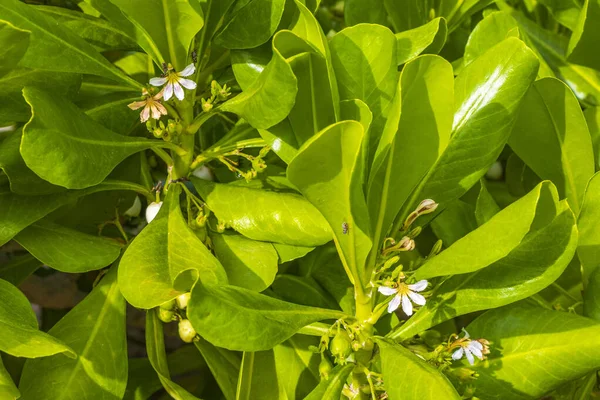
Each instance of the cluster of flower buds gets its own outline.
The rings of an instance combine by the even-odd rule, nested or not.
[[[437,208],[439,204],[433,200],[429,199],[425,199],[420,203],[414,211],[409,214],[404,223],[401,229],[403,231],[407,231],[410,227],[419,216],[429,214],[434,212]]]
[[[181,295],[174,299],[159,306],[158,311],[158,318],[165,323],[169,323],[173,321],[178,321],[178,330],[180,338],[186,343],[190,343],[197,339],[197,333],[190,322],[186,317],[186,311],[191,295],[189,292]]]
[[[216,81],[214,79],[211,83],[211,95],[208,99],[202,98],[201,103],[202,111],[206,113],[212,111],[213,107],[219,103],[227,100],[230,95],[230,88],[228,88],[226,84],[222,86]]]
[[[180,121],[171,119],[168,120],[166,126],[163,121],[158,121],[151,119],[146,122],[146,128],[157,138],[161,138],[165,141],[170,142],[175,137],[181,135],[184,130],[182,125]]]
[[[248,182],[257,177],[258,173],[264,171],[267,167],[264,157],[269,153],[271,147],[267,146],[260,150],[258,156],[254,156],[244,153],[239,149],[216,158],[231,171],[237,174],[238,177],[243,177]],[[238,156],[246,159],[251,162],[252,168],[246,171],[241,170],[239,167],[239,162],[232,160],[226,156]]]

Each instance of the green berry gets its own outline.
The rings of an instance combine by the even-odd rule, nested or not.
[[[182,319],[179,323],[178,329],[180,338],[185,342],[187,343],[191,343],[193,341],[197,334],[190,321],[186,319]]]

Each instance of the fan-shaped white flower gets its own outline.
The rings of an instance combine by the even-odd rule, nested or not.
[[[422,280],[416,283],[408,285],[402,282],[398,283],[398,287],[379,286],[378,291],[386,296],[395,296],[388,305],[388,312],[391,313],[395,311],[402,304],[402,309],[406,315],[411,316],[413,313],[413,307],[412,303],[414,303],[421,306],[426,304],[426,299],[421,295],[418,292],[425,290],[428,284],[427,280]]]
[[[195,67],[193,63],[188,65],[185,69],[179,72],[173,72],[172,67],[167,71],[167,75],[163,77],[157,77],[150,79],[150,84],[159,87],[165,85],[163,99],[168,100],[174,95],[180,100],[184,100],[184,91],[182,87],[191,90],[196,88],[196,83],[192,80],[183,78],[192,75],[195,71]]]
[[[140,101],[134,102],[129,104],[128,107],[133,110],[136,110],[143,107],[140,117],[141,122],[147,122],[151,115],[153,119],[160,119],[162,115],[167,115],[167,111],[165,107],[161,104],[160,100],[163,95],[162,91],[152,97],[147,90],[144,88],[142,93],[145,99]]]
[[[471,340],[469,335],[467,331],[463,329],[465,335],[463,339],[461,339],[459,344],[460,346],[452,355],[452,360],[460,360],[464,356],[466,357],[470,365],[474,365],[474,355],[481,360],[485,358],[484,354],[488,354],[489,350],[487,347],[488,341],[483,339],[477,340]]]

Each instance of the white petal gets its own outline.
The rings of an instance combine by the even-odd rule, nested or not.
[[[469,345],[474,347],[481,351],[482,349],[483,351],[483,345],[478,341],[471,341]]]
[[[455,360],[460,360],[463,356],[464,351],[462,347],[459,347],[452,355],[452,359]]]
[[[421,306],[426,304],[426,299],[421,295],[417,293],[410,291],[409,290],[408,295],[412,301],[416,304]]]
[[[411,316],[413,313],[413,308],[412,304],[410,300],[407,295],[402,295],[402,308],[404,312],[407,316]]]
[[[470,342],[468,346],[467,347],[468,350],[480,359],[483,359],[482,351],[475,346],[472,345],[476,342]]]
[[[161,207],[163,203],[161,202],[155,203],[157,202],[152,202],[146,209],[146,219],[148,223],[152,222],[152,221],[156,216],[160,210]]]
[[[192,63],[187,66],[180,72],[177,75],[184,77],[186,77],[192,75],[195,71],[195,65]]]
[[[150,107],[146,105],[140,114],[140,118],[141,122],[145,122],[149,119],[150,113]]]
[[[379,292],[384,295],[387,296],[395,295],[397,293],[397,289],[392,288],[385,286],[380,286],[378,289]]]
[[[400,305],[401,297],[399,296],[395,296],[390,302],[387,309],[389,313],[391,313],[395,311],[399,306]]]
[[[184,99],[184,93],[183,89],[179,83],[175,83],[173,84],[175,96],[181,101]]]
[[[194,170],[192,174],[197,177],[204,180],[210,181],[214,181],[215,179],[213,172],[206,166],[204,165]]]
[[[173,85],[172,83],[168,83],[165,87],[164,92],[163,99],[166,101],[170,99],[172,97],[173,93]]]
[[[468,347],[464,350],[467,359],[470,365],[474,365],[474,358],[471,352]]]
[[[414,284],[408,285],[408,288],[416,292],[420,292],[427,288],[428,282],[427,280],[422,280]]]
[[[139,215],[140,214],[142,205],[139,196],[136,196],[133,204],[124,214],[131,217],[135,217]]]
[[[167,82],[167,78],[165,77],[154,77],[156,78],[151,78],[149,82],[152,85],[158,87],[163,85]]]
[[[190,79],[180,78],[178,81],[181,85],[187,89],[191,90],[196,88],[196,83]]]

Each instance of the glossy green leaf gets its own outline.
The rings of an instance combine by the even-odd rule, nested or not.
[[[347,0],[344,4],[344,19],[347,26],[356,25],[362,23],[369,23],[383,25],[387,25],[388,16],[384,4],[384,0]]]
[[[20,29],[5,21],[0,21],[0,43],[3,48],[3,58],[2,63],[0,66],[0,76],[4,75],[8,72],[15,68],[21,59],[25,54],[29,45],[30,35],[31,32],[26,30]]]
[[[3,300],[0,304],[0,335],[3,339],[0,343],[0,350],[13,356],[30,358],[43,357],[63,353],[70,358],[75,358],[75,353],[68,343],[64,342],[59,338],[43,332],[38,329],[38,323],[29,301],[18,288],[0,278],[0,296]]]
[[[149,361],[156,372],[162,385],[166,391],[173,399],[180,400],[197,400],[198,398],[192,395],[186,390],[171,380],[165,348],[163,328],[163,323],[158,317],[158,312],[155,308],[154,310],[148,310],[146,316],[146,327],[145,331],[146,339],[146,347]]]
[[[57,24],[52,18],[48,17],[33,7],[16,0],[5,0],[0,6],[0,18],[9,22],[18,28],[31,32],[30,44],[27,51],[19,63],[21,67],[46,69],[50,71],[82,73],[98,75],[115,80],[137,89],[142,88],[139,83],[128,77],[110,63],[88,43],[74,32]]]
[[[600,321],[600,268],[595,268],[588,278],[587,286],[584,290],[584,302],[583,309],[584,315],[595,320]]]
[[[362,24],[357,26],[344,29],[333,37],[330,43],[332,62],[337,80],[341,100],[360,99],[369,107],[373,117],[371,125],[370,134],[365,133],[365,140],[369,141],[366,146],[368,153],[363,156],[368,160],[372,159],[385,123],[387,115],[396,91],[398,76],[396,60],[396,39],[391,31],[383,26],[367,24]]]
[[[273,243],[273,246],[277,252],[279,258],[279,262],[283,263],[297,259],[303,257],[307,254],[314,250],[314,247],[309,247],[295,246],[276,243]]]
[[[203,26],[204,22],[202,10],[197,0],[109,0],[119,8],[138,30],[143,30],[148,34],[166,63],[170,62],[177,71],[181,71],[188,63],[188,51],[193,38]]]
[[[279,296],[282,300],[288,301],[293,303],[315,307],[337,309],[338,305],[330,295],[320,287],[318,283],[313,278],[300,277],[288,274],[279,274],[275,279],[271,287],[274,293]]]
[[[584,282],[592,272],[600,267],[600,233],[598,229],[598,221],[600,221],[600,173],[596,173],[590,180],[587,186],[584,197],[582,208],[578,218],[578,227],[580,231],[580,238],[577,251],[578,257],[581,262],[584,278]]]
[[[383,378],[386,383],[386,390],[390,400],[436,400],[440,399],[457,400],[461,398],[447,378],[437,369],[419,358],[407,349],[400,345],[390,343],[383,339],[377,339],[381,354],[381,359]]]
[[[539,185],[527,195],[505,208],[476,230],[465,236],[448,248],[423,265],[416,271],[415,276],[418,280],[447,275],[459,274],[476,271],[504,258],[519,244],[528,233],[548,223],[548,217],[553,218],[555,214],[557,198],[556,188],[551,183],[546,181]],[[474,253],[472,249],[480,249]]]
[[[520,114],[515,124],[509,142],[512,149],[540,178],[552,180],[562,196],[567,198],[574,211],[578,214],[587,182],[594,172],[594,158],[591,138],[579,103],[568,87],[558,79],[545,78],[534,83],[521,104]],[[544,151],[540,152],[541,147]]]
[[[352,364],[346,364],[348,365],[335,367],[327,380],[321,380],[320,384],[303,400],[339,400],[341,397],[341,393],[348,378],[354,367]]]
[[[230,49],[243,49],[256,47],[266,42],[273,34],[276,30],[283,14],[285,4],[285,0],[255,0],[239,2],[234,6],[233,13],[224,29],[215,37],[215,43]]]
[[[600,0],[585,0],[576,25],[569,42],[568,53],[568,61],[596,69],[600,69],[600,57],[595,49],[600,32],[600,28],[597,22],[600,17]]]
[[[473,206],[459,199],[454,201],[438,216],[431,222],[431,227],[437,238],[442,240],[445,247],[448,247],[477,228],[478,226],[475,216],[475,211]]]
[[[298,89],[297,80],[290,66],[277,49],[273,46],[273,55],[271,60],[256,80],[242,93],[236,96],[219,106],[221,110],[235,113],[247,120],[253,127],[264,129],[268,128],[281,122],[289,113],[294,104]]]
[[[20,397],[20,393],[8,372],[7,371],[4,366],[0,358],[0,396],[8,400],[15,400]]]
[[[45,264],[57,270],[70,273],[84,272],[96,270],[109,266],[120,254],[121,246],[112,240],[85,234],[69,228],[47,221],[42,220],[28,227],[15,236],[16,241],[39,260]]]
[[[92,392],[97,399],[121,399],[125,393],[127,373],[127,343],[125,323],[125,301],[121,295],[117,282],[116,264],[103,278],[93,291],[54,326],[48,333],[62,340],[74,350],[77,355],[77,359],[69,359],[62,355],[26,361],[19,387],[24,399],[56,399],[65,398],[76,399],[87,398]],[[61,382],[60,386],[54,383]]]
[[[98,51],[117,50],[134,50],[138,49],[137,44],[123,32],[107,20],[64,8],[51,6],[38,6],[37,9],[47,16],[51,17],[63,26],[69,29],[95,47]]]
[[[319,380],[318,366],[321,358],[311,350],[309,346],[314,346],[318,345],[318,339],[313,336],[295,335],[273,349],[274,359],[277,374],[277,378],[281,393],[290,400],[295,400],[305,399],[308,394],[317,384]]]
[[[581,2],[570,0],[540,0],[540,3],[547,7],[554,18],[563,25],[567,27],[571,30],[576,30],[577,24],[581,10]]]
[[[124,93],[118,93],[92,98],[77,104],[77,106],[83,110],[87,116],[99,123],[109,130],[127,136],[135,127],[139,126],[139,110],[135,111],[128,108],[127,105],[140,100],[138,95],[124,97]]]
[[[385,7],[387,10],[396,32],[400,32],[416,28],[423,25],[429,21],[430,11],[434,5],[434,0],[384,0]]]
[[[519,33],[517,21],[508,13],[500,12],[494,12],[489,15],[480,22],[475,28],[471,34],[466,45],[463,60],[463,66],[468,65],[495,45],[510,37],[519,37]]]
[[[600,368],[599,342],[600,338],[600,324],[590,319],[566,312],[560,312],[522,304],[518,304],[495,310],[488,311],[468,326],[467,330],[472,338],[484,338],[493,343],[487,361],[478,363],[474,369],[480,375],[473,382],[479,397],[484,400],[493,399],[536,399],[563,384]]]
[[[33,116],[24,129],[21,145],[21,154],[26,163],[37,175],[51,183],[73,189],[85,188],[99,183],[106,178],[116,165],[132,154],[153,147],[165,147],[164,141],[154,141],[142,138],[130,138],[111,132],[87,116],[76,106],[64,99],[35,88],[24,88],[23,93],[32,110]]]
[[[360,154],[364,133],[361,124],[355,121],[343,121],[327,128],[306,142],[289,165],[287,171],[288,178],[321,213],[327,220],[334,234],[334,240],[341,254],[344,265],[349,274],[360,281],[366,280],[363,266],[372,244],[368,234],[369,230],[368,212],[362,191]]]
[[[600,107],[590,107],[584,110],[584,114],[589,130],[590,134],[592,138],[593,147],[596,170],[600,170]]]
[[[421,54],[436,54],[441,50],[445,43],[447,38],[447,26],[445,18],[436,18],[421,26],[416,28],[396,33],[397,47],[397,64],[401,65],[411,60]]]
[[[378,249],[400,209],[412,191],[418,184],[448,145],[452,125],[453,105],[449,99],[453,99],[453,74],[451,65],[440,57],[426,55],[407,63],[402,72],[396,97],[390,111],[390,115],[377,150],[368,185],[367,201],[372,224],[374,247]]]
[[[280,394],[277,379],[276,368],[272,349],[258,352],[244,352],[240,369],[240,374],[238,380],[236,394],[236,400],[256,400],[282,398],[282,394]]]
[[[15,257],[4,263],[0,267],[0,278],[16,286],[19,286],[30,275],[36,270],[42,266],[42,263],[27,253],[26,255]]]
[[[445,281],[435,289],[426,304],[398,330],[389,336],[397,340],[409,338],[429,328],[454,317],[476,311],[495,308],[518,301],[539,292],[559,278],[575,254],[578,235],[574,216],[571,210],[566,207],[550,224],[528,235],[506,256],[487,267],[467,275],[454,276]]]
[[[502,209],[498,205],[485,184],[485,180],[482,179],[480,183],[480,189],[476,204],[475,214],[476,220],[478,225],[482,225],[488,221]]]
[[[307,307],[285,302],[241,288],[233,286],[209,286],[198,284],[194,287],[188,309],[188,317],[199,334],[214,345],[228,349],[243,351],[254,351],[267,350],[289,338],[304,326],[316,321],[341,318],[345,315],[338,311]]]
[[[163,205],[157,216],[134,240],[128,247],[121,260],[119,271],[119,288],[129,303],[138,308],[150,309],[189,291],[198,279],[206,284],[227,283],[227,276],[219,261],[212,255],[202,242],[188,226],[182,215],[179,204],[180,186],[171,186]]]
[[[43,180],[27,167],[19,151],[23,131],[20,129],[11,134],[0,143],[0,167],[8,177],[10,184],[11,191],[18,194],[31,195],[42,195],[66,191],[61,187],[53,185]]]
[[[509,137],[519,104],[535,78],[539,63],[535,55],[519,39],[509,38],[492,48],[464,69],[455,80],[455,111],[451,139],[446,149],[413,192],[403,207],[396,222],[396,227],[403,223],[405,219],[423,199],[432,199],[443,205],[461,196],[484,175],[500,153]]]
[[[194,341],[194,344],[206,362],[219,387],[227,400],[235,400],[237,383],[242,358],[238,356],[238,353],[214,346],[205,340]]]
[[[331,233],[324,218],[315,207],[299,195],[291,193],[281,193],[238,186],[214,183],[192,177],[192,182],[213,213],[223,222],[250,239],[302,246],[316,246],[321,245],[331,240]]]
[[[0,124],[5,125],[10,125],[15,122],[25,122],[29,120],[31,116],[31,109],[23,97],[22,90],[24,86],[31,87],[36,87],[54,93],[59,93],[66,98],[71,99],[77,95],[81,84],[81,75],[70,73],[57,73],[35,69],[23,68],[20,67],[0,77],[0,84],[3,89],[0,95],[0,103],[3,105],[0,108]]]
[[[215,253],[226,272],[231,285],[239,286],[254,291],[260,292],[270,286],[273,281],[278,270],[279,255],[271,243],[250,240],[241,235],[219,234],[211,234],[211,238],[214,248]]]

